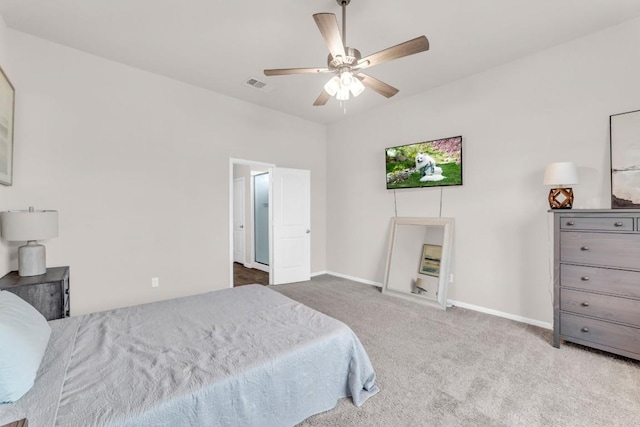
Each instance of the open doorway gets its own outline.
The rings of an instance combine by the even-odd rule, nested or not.
[[[261,283],[255,276],[259,270],[268,273],[268,284],[273,285],[310,280],[311,235],[310,202],[310,171],[287,168],[279,168],[266,163],[231,158],[229,178],[229,235],[230,287],[242,283],[241,273],[250,273],[250,282]],[[266,247],[268,254],[264,253],[264,247],[260,248],[263,253],[256,255],[256,248],[260,243],[256,243],[255,225],[256,221],[255,204],[266,205],[268,216],[267,226],[268,234]],[[265,203],[263,199],[256,199],[253,176],[266,174],[268,178],[268,192]],[[242,199],[245,203],[237,203],[235,199]],[[241,242],[236,246],[235,241]]]
[[[230,167],[232,188],[230,194],[231,198],[230,205],[231,228],[232,232],[230,243],[232,254],[231,283],[232,287],[250,284],[258,284],[269,285],[270,274],[269,209],[269,169],[275,165],[256,161],[237,159],[231,159]]]

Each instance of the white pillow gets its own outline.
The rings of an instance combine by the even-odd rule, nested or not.
[[[32,387],[51,334],[51,329],[45,318],[32,306],[11,292],[5,291],[0,291],[0,403],[13,402],[21,398]]]

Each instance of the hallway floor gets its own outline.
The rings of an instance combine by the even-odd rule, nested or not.
[[[269,273],[256,269],[252,269],[244,267],[243,265],[238,263],[233,263],[234,273],[234,287],[250,284],[261,284],[267,286],[269,283]]]

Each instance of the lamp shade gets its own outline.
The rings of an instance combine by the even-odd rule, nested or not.
[[[26,210],[8,211],[0,213],[1,227],[2,237],[8,241],[28,241],[49,239],[58,236],[58,212],[51,210],[31,210]]]
[[[365,87],[359,79],[355,78],[350,86],[350,90],[354,97],[356,97],[364,91]]]
[[[557,162],[547,165],[544,177],[544,185],[557,186],[562,186],[578,184],[578,173],[576,164],[572,162]]]
[[[349,87],[345,86],[341,86],[336,95],[336,99],[343,101],[348,100],[349,98]]]
[[[334,76],[325,84],[324,88],[327,93],[331,96],[335,96],[338,91],[340,87],[340,80],[338,76]]]

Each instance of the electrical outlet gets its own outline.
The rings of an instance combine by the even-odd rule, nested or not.
[[[159,287],[159,278],[155,277],[151,279],[151,286],[154,287]]]

